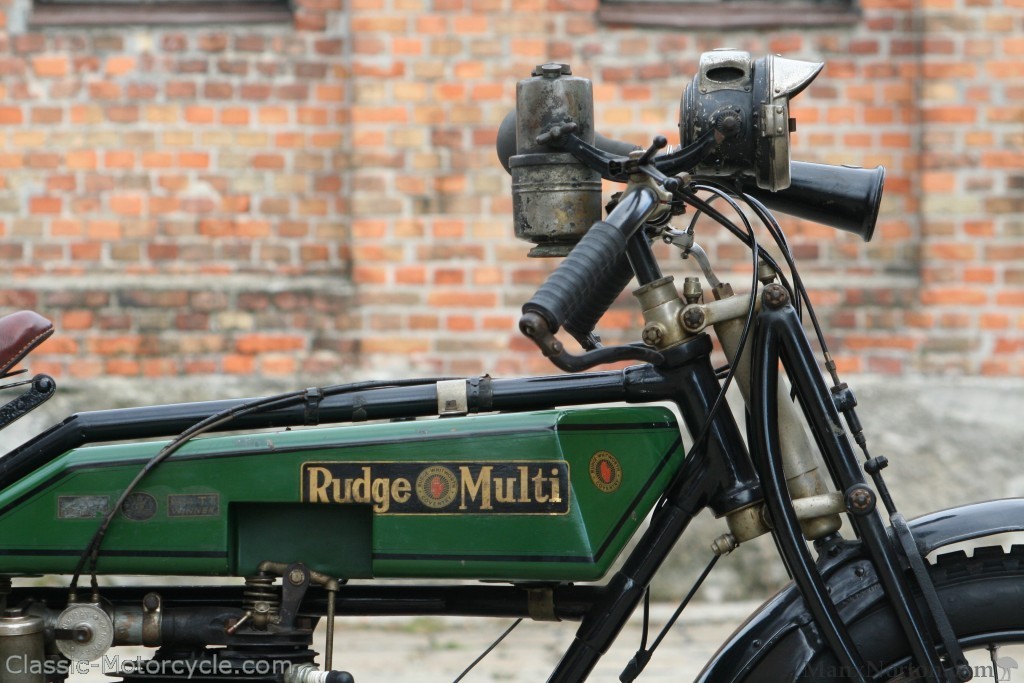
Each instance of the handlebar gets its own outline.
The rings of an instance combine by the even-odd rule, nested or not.
[[[565,277],[576,281],[570,286],[574,292],[580,293],[580,281],[588,281],[589,295],[570,298],[562,294],[552,295],[546,284],[524,308],[524,312],[532,310],[541,314],[549,325],[555,324],[554,332],[561,326],[587,349],[593,346],[592,333],[600,319],[633,278],[633,271],[625,250],[614,235],[594,237],[595,243],[601,240],[602,247],[588,247],[589,252],[595,249],[608,249],[608,256],[614,256],[614,260],[595,270],[593,276],[583,274],[591,265],[580,265],[584,256],[574,257]],[[516,127],[516,110],[508,112],[500,125],[496,140],[496,150],[499,161],[507,172],[511,173],[510,160],[517,152]],[[605,152],[624,157],[641,148],[631,143],[610,138],[595,132],[594,146]],[[563,275],[551,287],[563,287]]]
[[[516,110],[511,110],[500,124],[496,140],[496,150],[498,158],[506,172],[511,173],[510,162],[511,157],[517,155],[516,122]],[[595,132],[595,139],[594,146],[603,151],[619,156],[628,157],[630,152],[642,148],[631,143],[612,139]]]
[[[770,56],[755,60],[748,53],[734,50],[702,54],[699,73],[685,90],[680,109],[680,147],[669,154],[656,155],[668,142],[658,135],[646,152],[636,145],[609,138],[594,132],[590,81],[573,76],[567,65],[545,64],[517,85],[517,108],[503,119],[496,138],[497,157],[512,177],[513,209],[516,237],[535,244],[530,256],[567,256],[523,308],[520,327],[558,367],[582,367],[599,353],[606,355],[613,350],[600,348],[592,329],[633,277],[633,265],[641,282],[648,277],[642,266],[631,262],[651,253],[640,244],[638,232],[648,219],[661,226],[691,204],[704,212],[718,214],[695,196],[692,180],[704,179],[711,190],[743,198],[763,218],[771,208],[856,234],[867,242],[873,236],[885,171],[790,162],[789,135],[795,123],[789,116],[788,101],[810,83],[824,65]],[[600,220],[601,179],[628,183],[627,192],[604,221]],[[588,351],[582,356],[568,355],[554,336],[563,326]],[[732,224],[720,216],[716,220],[732,230]],[[665,211],[652,215],[662,201]]]
[[[588,230],[569,254],[523,307],[523,315],[519,322],[521,331],[539,345],[545,355],[553,358],[566,355],[562,346],[553,336],[568,320],[581,320],[576,315],[599,317],[610,302],[602,304],[598,299],[607,297],[609,275],[621,270],[621,263],[629,239],[643,224],[658,205],[660,199],[652,188],[639,186],[627,191],[605,221],[598,221]]]

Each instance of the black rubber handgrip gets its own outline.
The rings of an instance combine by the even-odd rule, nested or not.
[[[609,222],[599,221],[590,228],[580,241],[528,302],[523,305],[523,313],[536,312],[544,318],[550,331],[554,334],[564,324],[571,314],[586,307],[620,257],[625,253],[627,237],[619,227]]]
[[[539,344],[546,331],[538,328],[536,324],[541,318],[549,336],[557,332],[571,314],[591,300],[626,249],[629,240],[658,206],[659,197],[651,187],[639,186],[627,191],[620,199],[605,221],[599,221],[593,225],[529,301],[522,306],[524,315],[520,322],[521,330]],[[558,352],[556,343],[544,352],[548,355]]]
[[[634,274],[627,255],[622,253],[610,269],[603,273],[601,279],[588,299],[580,302],[574,309],[568,311],[564,324],[565,330],[582,343],[594,330],[600,320],[633,278]]]

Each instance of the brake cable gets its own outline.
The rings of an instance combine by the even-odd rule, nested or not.
[[[464,679],[476,665],[484,659],[488,655],[523,621],[522,617],[518,618],[501,634],[472,662],[465,669],[458,677],[453,680],[453,683],[458,683]]]
[[[649,592],[645,599],[644,623],[642,640],[640,648],[621,673],[618,679],[623,683],[628,683],[635,680],[643,671],[650,660],[654,652],[674,625],[688,604],[722,556],[714,554],[711,559],[686,595],[661,630],[650,647],[646,649],[647,624],[649,617]]]
[[[735,201],[719,188],[709,187],[705,189],[730,204],[740,217],[747,232],[743,240],[751,249],[753,260],[751,292],[749,297],[750,303],[739,340],[736,356],[731,359],[721,389],[710,409],[702,427],[686,455],[687,460],[705,440],[716,415],[724,403],[724,398],[735,374],[735,370],[754,319],[757,287],[757,263],[763,252],[757,241],[752,225]],[[649,589],[645,596],[644,623],[640,647],[634,657],[620,675],[620,681],[627,683],[636,679],[643,671],[655,651],[714,567],[721,556],[716,554],[712,558],[650,647],[646,647],[649,612]],[[683,199],[727,227],[734,234],[740,233],[739,228],[706,202],[687,194]]]
[[[91,579],[91,588],[94,596],[98,594],[98,585],[96,569],[102,542],[111,524],[129,496],[149,472],[153,470],[195,437],[215,429],[238,417],[282,407],[301,400],[307,400],[311,393],[309,388],[254,400],[236,405],[207,417],[188,428],[166,444],[143,467],[126,487],[103,519],[78,560],[69,588],[69,602],[76,600],[78,580],[88,560]],[[312,390],[313,394],[319,397],[333,396],[358,391],[436,383],[452,378],[440,378],[380,381],[370,381],[330,386]]]
[[[743,328],[739,337],[736,355],[729,360],[728,370],[722,382],[721,388],[708,412],[701,429],[691,445],[684,459],[690,459],[707,438],[716,415],[724,404],[726,393],[735,375],[736,367],[745,347],[747,338],[752,327],[756,309],[757,277],[757,269],[758,259],[762,252],[752,226],[742,211],[737,211],[747,231],[744,241],[751,249],[753,260],[751,289],[748,308]],[[703,201],[690,194],[685,194],[684,200],[719,221],[735,234],[742,234],[740,229],[719,212]],[[679,470],[668,487],[671,487],[682,476],[683,470]],[[732,199],[723,193],[723,199],[739,209]],[[707,213],[709,208],[713,213]]]

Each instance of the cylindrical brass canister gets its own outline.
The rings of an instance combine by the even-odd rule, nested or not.
[[[516,237],[537,244],[529,256],[564,256],[601,215],[601,175],[580,163],[571,154],[558,152],[536,142],[537,137],[557,126],[575,124],[574,134],[588,143],[594,143],[593,85],[589,79],[572,76],[568,65],[547,64],[536,67],[531,78],[518,82],[516,118],[517,154],[511,158],[509,164],[512,176],[513,214]]]
[[[24,614],[21,610],[9,609],[0,618],[0,680],[4,683],[45,683],[44,624],[41,618]]]

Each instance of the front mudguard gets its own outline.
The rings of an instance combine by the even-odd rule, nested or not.
[[[742,624],[709,662],[696,681],[718,683],[744,681],[754,671],[770,671],[775,681],[794,680],[827,645],[820,639],[797,589],[791,584],[768,601]],[[922,556],[951,544],[1008,532],[1024,531],[1024,499],[1004,499],[973,504],[928,514],[909,523]],[[839,548],[832,557],[824,558],[820,563],[820,570],[843,620],[848,624],[877,600],[848,600],[866,590],[876,591],[878,600],[885,597],[869,562],[860,552],[856,542]]]

